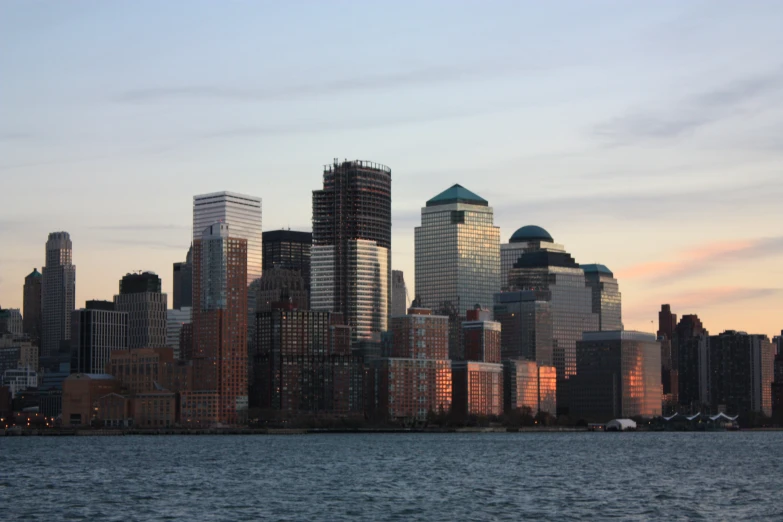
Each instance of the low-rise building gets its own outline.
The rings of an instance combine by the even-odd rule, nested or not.
[[[99,419],[99,399],[111,393],[120,393],[120,385],[118,380],[111,375],[105,374],[93,374],[75,373],[66,378],[63,383],[62,398],[62,420],[64,426],[80,426],[89,425],[94,419]]]

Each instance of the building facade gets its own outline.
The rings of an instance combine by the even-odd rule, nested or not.
[[[391,285],[392,296],[391,317],[405,315],[408,308],[408,304],[407,291],[403,272],[398,270],[392,270],[392,287]]]
[[[592,290],[592,312],[598,315],[600,331],[616,331],[623,330],[621,306],[621,296],[618,283],[613,274],[604,264],[586,264],[581,266],[584,271],[587,286]]]
[[[94,374],[74,373],[64,380],[62,390],[62,425],[67,426],[80,426],[89,425],[95,420],[99,420],[99,399],[112,393],[120,393],[119,383],[113,376],[106,374]]]
[[[667,304],[663,304],[659,313],[659,325],[657,333],[658,339],[661,343],[661,356],[662,364],[661,373],[664,398],[664,402],[666,409],[665,413],[675,413],[679,402],[679,373],[678,369],[679,363],[677,353],[673,350],[674,334],[677,324],[677,316],[671,312],[671,307]]]
[[[41,301],[42,327],[41,332],[41,356],[53,356],[59,352],[61,344],[70,341],[71,314],[75,307],[75,267],[72,262],[72,242],[67,232],[54,232],[49,234],[46,246],[46,265],[42,268]]]
[[[351,327],[354,341],[380,342],[380,334],[388,329],[388,319],[391,309],[391,169],[382,165],[360,160],[339,162],[335,160],[333,164],[324,166],[322,189],[313,191],[313,242],[311,262],[311,309],[341,313]]]
[[[492,314],[486,309],[477,308],[467,311],[467,320],[462,323],[464,352],[465,360],[477,361],[491,363],[501,363],[501,323],[490,320]]]
[[[72,352],[71,373],[101,374],[106,372],[107,365],[113,352],[119,350],[124,351],[128,349],[128,313],[87,308],[73,311],[72,318],[71,354]]]
[[[39,346],[41,336],[42,322],[42,275],[36,268],[31,273],[26,276],[23,289],[23,332],[30,337],[32,342]]]
[[[225,191],[194,196],[193,207],[193,241],[199,240],[207,227],[219,222],[230,224],[232,237],[238,239],[245,239],[247,243],[247,285],[261,277],[263,268],[262,239],[262,198]]]
[[[671,365],[675,373],[671,378],[677,377],[677,395],[678,411],[683,412],[698,413],[709,407],[711,402],[710,391],[710,335],[696,314],[686,314],[674,327],[670,344],[672,363],[666,361],[665,367]],[[670,321],[676,321],[676,316],[670,314],[670,310],[662,310],[664,325],[658,336],[667,339]],[[666,381],[663,388],[666,390]]]
[[[185,262],[178,262],[173,264],[173,309],[189,308],[192,307],[192,244],[187,253]]]
[[[494,294],[500,290],[500,259],[499,228],[493,225],[493,210],[484,199],[459,185],[455,185],[427,201],[421,212],[421,225],[415,229],[415,289],[419,305],[441,312],[450,306],[455,307],[459,315],[464,318],[466,312],[478,305],[484,308],[491,308]]]
[[[552,416],[556,416],[556,369],[552,366],[540,366],[535,360],[513,359],[507,359],[503,361],[504,377],[504,411],[508,413],[517,410],[529,409],[534,416],[540,412],[544,412]]]
[[[264,274],[255,289],[256,295],[256,312],[271,311],[273,303],[284,301],[291,301],[297,309],[304,310],[309,309],[309,293],[305,279],[300,271],[276,267],[265,269]]]
[[[23,336],[23,318],[20,309],[4,309],[0,308],[0,335],[5,334],[11,334],[17,336]]]
[[[542,366],[553,366],[553,325],[550,307],[547,294],[542,295],[535,290],[502,292],[495,295],[494,319],[501,324],[501,359],[523,359],[535,361]]]
[[[502,414],[504,406],[503,377],[503,368],[502,364],[471,361],[452,361],[452,411],[456,418],[464,420],[471,416],[498,416]]]
[[[128,316],[128,348],[138,348],[161,347],[166,346],[166,327],[167,295],[161,292],[161,280],[157,275],[151,272],[129,273],[120,280],[120,293],[114,296],[115,311],[126,312]]]
[[[175,359],[181,359],[180,348],[180,339],[183,326],[192,322],[192,307],[182,307],[184,308],[167,310],[166,315],[166,346],[173,349]]]
[[[576,346],[577,364],[577,374],[569,380],[571,404],[569,414],[573,418],[604,422],[617,418],[628,418],[636,416],[649,417],[661,416],[662,410],[662,398],[660,378],[660,345],[654,335],[635,331],[586,332]]]
[[[275,268],[298,271],[304,279],[308,293],[310,288],[310,264],[313,235],[309,232],[286,230],[263,231],[263,272]]]

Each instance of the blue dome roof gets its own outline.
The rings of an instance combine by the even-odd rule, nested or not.
[[[534,241],[541,241],[554,242],[554,241],[550,234],[544,229],[538,226],[533,225],[529,225],[520,228],[511,236],[510,243]]]

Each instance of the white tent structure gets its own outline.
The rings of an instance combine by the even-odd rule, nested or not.
[[[607,423],[605,429],[607,431],[620,431],[635,430],[637,426],[636,422],[630,419],[614,419]]]

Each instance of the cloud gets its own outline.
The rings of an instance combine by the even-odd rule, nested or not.
[[[117,101],[124,103],[143,103],[184,99],[214,99],[244,102],[261,102],[299,99],[304,97],[348,93],[370,90],[390,89],[482,79],[491,76],[498,76],[514,74],[526,71],[543,70],[550,67],[516,66],[505,63],[487,63],[462,67],[435,67],[327,81],[314,80],[310,83],[278,86],[266,88],[242,88],[213,85],[200,85],[161,87],[151,87],[127,90],[118,96]]]
[[[657,283],[673,282],[697,273],[701,274],[726,263],[756,259],[783,254],[783,236],[777,237],[717,242],[706,244],[679,254],[673,261],[657,261],[638,264],[618,270],[618,278],[625,279],[650,279]]]
[[[153,231],[176,230],[189,230],[190,226],[169,224],[128,224],[124,225],[114,225],[96,226],[88,227],[93,230],[136,231]]]
[[[625,145],[641,141],[675,138],[723,119],[729,118],[747,109],[749,105],[783,89],[783,68],[779,68],[771,72],[732,82],[719,88],[699,93],[677,102],[671,103],[659,110],[642,110],[629,113],[598,125],[593,130],[594,135],[607,140],[613,145]]]
[[[13,132],[0,132],[0,142],[7,141],[19,141],[29,139],[33,136],[27,133]]]

